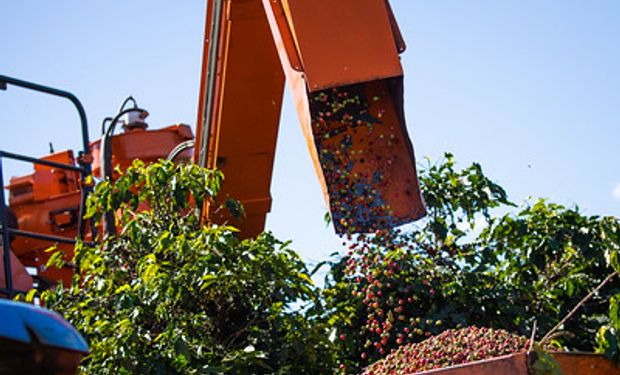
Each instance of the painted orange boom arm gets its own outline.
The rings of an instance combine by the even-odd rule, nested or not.
[[[234,224],[240,227],[243,237],[256,235],[264,229],[266,215],[271,205],[270,186],[285,78],[291,86],[303,130],[337,233],[367,232],[392,227],[420,218],[425,212],[417,180],[413,150],[405,125],[403,106],[403,74],[398,55],[405,47],[388,2],[380,0],[212,0],[208,2],[195,157],[201,166],[221,168],[226,177],[219,201],[232,197],[241,201],[245,208],[247,218]],[[230,220],[212,214],[210,220]]]

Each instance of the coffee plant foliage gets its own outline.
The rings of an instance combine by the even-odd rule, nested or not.
[[[616,289],[616,294],[611,297],[609,301],[609,318],[606,324],[600,327],[597,333],[596,338],[597,345],[596,352],[603,354],[617,364],[620,364],[620,294]],[[616,273],[616,275],[620,275],[620,253],[617,249],[615,252],[610,252],[609,256],[610,262]],[[616,228],[616,235],[620,232]]]
[[[330,265],[322,291],[315,287],[304,263],[295,252],[267,232],[252,240],[238,241],[233,227],[202,224],[197,209],[218,194],[223,177],[220,172],[162,161],[146,166],[138,161],[115,182],[102,182],[88,201],[87,216],[97,222],[105,211],[116,212],[117,236],[103,236],[94,244],[78,243],[72,265],[77,271],[70,288],[45,292],[42,297],[46,305],[62,313],[88,340],[92,350],[81,366],[84,373],[289,374],[355,373],[401,346],[415,344],[450,329],[476,325],[506,330],[529,338],[536,320],[538,340],[565,315],[592,289],[619,266],[620,226],[616,218],[583,215],[577,207],[566,207],[543,200],[533,200],[520,207],[513,204],[502,187],[487,177],[478,163],[459,170],[451,153],[437,163],[428,162],[420,171],[420,183],[429,213],[425,220],[399,229],[343,238],[347,251],[316,267]],[[596,350],[617,359],[620,328],[620,288],[617,277],[568,321],[553,343],[565,349]],[[51,264],[62,265],[61,255],[51,257]]]
[[[176,165],[162,161],[148,166],[136,161],[116,182],[101,182],[89,199],[87,216],[97,222],[105,211],[116,211],[117,236],[105,236],[92,246],[84,242],[77,244],[73,265],[77,271],[70,287],[46,292],[41,296],[46,306],[63,314],[88,340],[91,352],[82,363],[82,372],[97,374],[217,374],[224,373],[247,374],[308,374],[329,373],[333,365],[334,352],[323,322],[313,320],[320,308],[319,296],[299,255],[267,232],[254,239],[239,241],[232,226],[201,225],[199,213],[194,209],[217,194],[223,177],[221,173],[191,165]]]
[[[351,236],[342,244],[349,247],[348,253],[336,255],[331,262],[323,293],[328,309],[328,322],[337,332],[342,372],[351,373],[383,357],[399,346],[419,342],[446,329],[475,325],[507,330],[530,338],[535,320],[538,328],[535,336],[539,339],[557,323],[587,294],[613,271],[609,260],[616,257],[620,240],[620,224],[616,218],[583,215],[577,207],[571,208],[537,199],[518,208],[510,201],[504,189],[485,175],[480,165],[475,163],[466,168],[458,169],[452,155],[447,153],[440,162],[427,164],[420,172],[420,181],[428,212],[427,218],[418,224],[392,231],[380,231],[372,235]],[[585,304],[554,339],[555,345],[566,349],[593,350],[598,331],[599,350],[617,355],[618,319],[618,299],[610,298],[620,290],[620,286],[616,279],[597,296]]]

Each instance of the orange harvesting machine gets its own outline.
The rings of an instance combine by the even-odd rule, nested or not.
[[[8,191],[8,207],[5,203],[3,190],[0,199],[3,240],[2,293],[9,296],[33,283],[26,267],[34,268],[41,284],[68,281],[72,274],[71,269],[45,269],[49,255],[44,250],[55,243],[71,258],[75,237],[91,238],[92,232],[82,221],[84,202],[93,185],[93,177],[113,180],[115,167],[125,168],[136,158],[147,162],[165,158],[187,158],[202,166],[221,169],[226,177],[218,201],[233,197],[243,204],[246,217],[239,219],[214,215],[212,210],[204,210],[208,220],[215,222],[227,221],[240,228],[242,237],[255,236],[264,230],[266,216],[271,206],[270,187],[285,81],[289,83],[305,137],[337,234],[371,232],[400,225],[421,218],[425,212],[417,180],[413,148],[406,129],[403,102],[403,72],[399,57],[405,46],[388,0],[208,0],[202,70],[195,138],[189,126],[181,124],[154,130],[148,129],[144,119],[148,114],[129,97],[114,118],[105,119],[101,139],[90,143],[85,113],[78,100],[70,93],[0,75],[0,88],[15,85],[67,98],[76,105],[82,121],[82,150],[76,155],[70,150],[52,153],[39,159],[0,151],[0,180],[2,159],[11,158],[35,164],[34,171],[25,176],[11,178],[8,184],[0,181]],[[118,123],[123,125],[123,133],[114,134]]]

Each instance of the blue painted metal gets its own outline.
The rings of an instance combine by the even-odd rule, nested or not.
[[[56,348],[84,353],[88,353],[88,345],[84,339],[75,328],[71,325],[59,314],[46,309],[23,303],[3,300],[0,300],[0,338],[12,340],[28,344],[35,340],[42,345]]]

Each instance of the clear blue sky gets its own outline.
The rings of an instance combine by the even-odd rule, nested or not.
[[[436,160],[445,151],[453,152],[462,166],[478,160],[490,176],[505,187],[514,201],[521,202],[529,196],[541,196],[568,205],[578,204],[587,214],[620,214],[620,2],[613,0],[486,0],[433,1],[391,0],[409,49],[402,56],[406,76],[405,95],[407,120],[419,162],[424,155]],[[131,94],[151,113],[150,124],[155,128],[181,122],[195,125],[205,5],[204,1],[118,0],[99,1],[4,0],[0,4],[0,73],[73,91],[85,103],[93,139],[97,134],[102,119],[115,113],[122,99]],[[267,225],[281,238],[290,239],[306,260],[317,261],[335,250],[339,241],[322,220],[326,208],[304,144],[291,99],[286,94],[272,188],[274,206]],[[36,155],[46,154],[49,140],[59,149],[79,147],[79,123],[70,104],[16,89],[0,93],[0,149]],[[26,169],[9,164],[7,174],[24,173]]]

